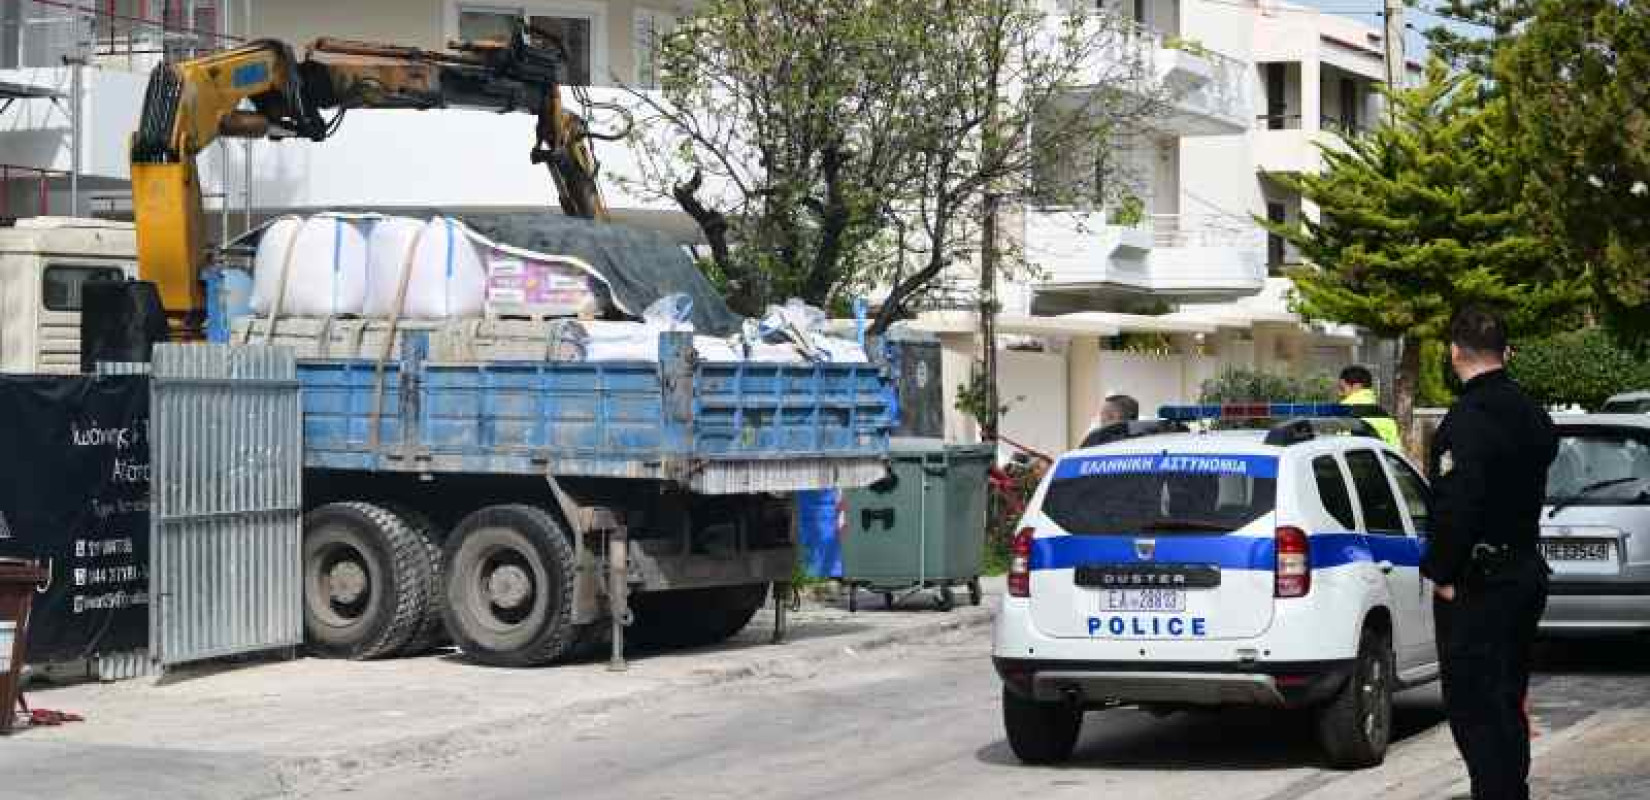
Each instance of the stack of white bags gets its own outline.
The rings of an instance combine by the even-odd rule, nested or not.
[[[489,310],[490,278],[495,300],[506,297],[513,308],[552,296],[547,307],[563,309],[569,317],[595,300],[585,278],[572,268],[551,265],[546,269],[567,271],[550,295],[526,296],[522,281],[556,284],[557,275],[542,271],[535,277],[523,276],[521,253],[500,254],[498,248],[448,216],[426,220],[370,214],[322,213],[305,218],[293,216],[277,219],[265,231],[255,254],[251,311],[256,316],[391,318],[438,321],[484,317]],[[795,299],[783,306],[772,306],[763,320],[748,322],[745,330],[729,338],[694,336],[695,348],[706,361],[866,361],[865,350],[853,342],[823,335],[824,313]],[[690,298],[679,294],[661,298],[644,311],[641,321],[556,320],[548,333],[557,344],[558,359],[585,361],[657,360],[659,332],[668,331],[692,332]]]
[[[440,216],[427,221],[401,217],[368,217],[321,213],[307,218],[283,217],[268,227],[255,256],[251,311],[261,316],[275,311],[284,316],[315,317],[351,316],[392,317],[405,271],[409,270],[400,316],[405,319],[446,319],[482,316],[486,296],[487,274],[478,248],[457,222]]]

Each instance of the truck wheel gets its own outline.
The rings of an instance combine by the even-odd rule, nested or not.
[[[466,517],[450,535],[445,546],[447,574],[445,620],[447,630],[460,649],[475,662],[495,666],[521,667],[548,664],[567,654],[578,641],[578,632],[571,619],[576,568],[574,550],[558,521],[543,509],[523,504],[486,507]]]
[[[1062,763],[1070,759],[1080,732],[1083,716],[1082,709],[1067,703],[1044,703],[1019,695],[1005,687],[1001,690],[1003,718],[1009,744],[1016,756],[1026,764],[1041,765]]]
[[[1379,765],[1384,759],[1391,733],[1394,659],[1388,637],[1374,628],[1366,628],[1363,632],[1353,673],[1333,700],[1317,712],[1318,737],[1332,767],[1338,769],[1359,769]]]
[[[398,516],[379,506],[351,502],[324,505],[305,515],[303,555],[305,630],[310,649],[320,656],[366,660],[391,655],[401,650],[418,631],[428,604],[430,564],[422,539]]]
[[[635,620],[626,633],[639,645],[655,647],[694,647],[719,643],[733,636],[743,629],[766,600],[768,587],[766,583],[737,586],[658,592],[636,595],[630,599]]]
[[[428,603],[418,630],[398,654],[405,656],[423,655],[451,643],[451,638],[447,634],[443,617],[446,604],[445,575],[443,544],[444,534],[426,514],[407,506],[386,503],[385,507],[399,517],[419,538],[423,544],[429,560]]]

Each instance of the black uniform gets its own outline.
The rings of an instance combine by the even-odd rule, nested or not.
[[[1527,800],[1530,757],[1528,721],[1523,714],[1533,640],[1546,603],[1548,569],[1538,550],[1540,512],[1545,499],[1547,469],[1556,454],[1557,440],[1551,418],[1500,369],[1471,379],[1439,429],[1429,455],[1435,493],[1434,532],[1421,572],[1437,584],[1455,587],[1455,601],[1434,600],[1444,695],[1452,732],[1469,769],[1475,800]]]

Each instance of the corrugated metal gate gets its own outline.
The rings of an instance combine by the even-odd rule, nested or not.
[[[157,345],[153,360],[151,422],[152,502],[150,656],[165,665],[294,645],[302,642],[301,577],[301,418],[295,358],[286,348],[192,344]]]

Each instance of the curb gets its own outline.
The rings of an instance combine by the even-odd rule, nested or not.
[[[304,795],[335,791],[339,783],[386,770],[436,766],[484,749],[493,755],[506,755],[527,747],[537,728],[568,724],[571,719],[629,709],[677,695],[683,691],[710,688],[746,680],[773,677],[801,680],[817,674],[826,666],[867,653],[989,625],[996,614],[989,604],[976,608],[960,608],[940,618],[905,628],[814,647],[780,644],[772,656],[745,663],[706,667],[684,682],[658,686],[619,697],[590,700],[481,723],[470,723],[447,731],[385,742],[335,754],[278,759],[270,769],[283,792]]]

